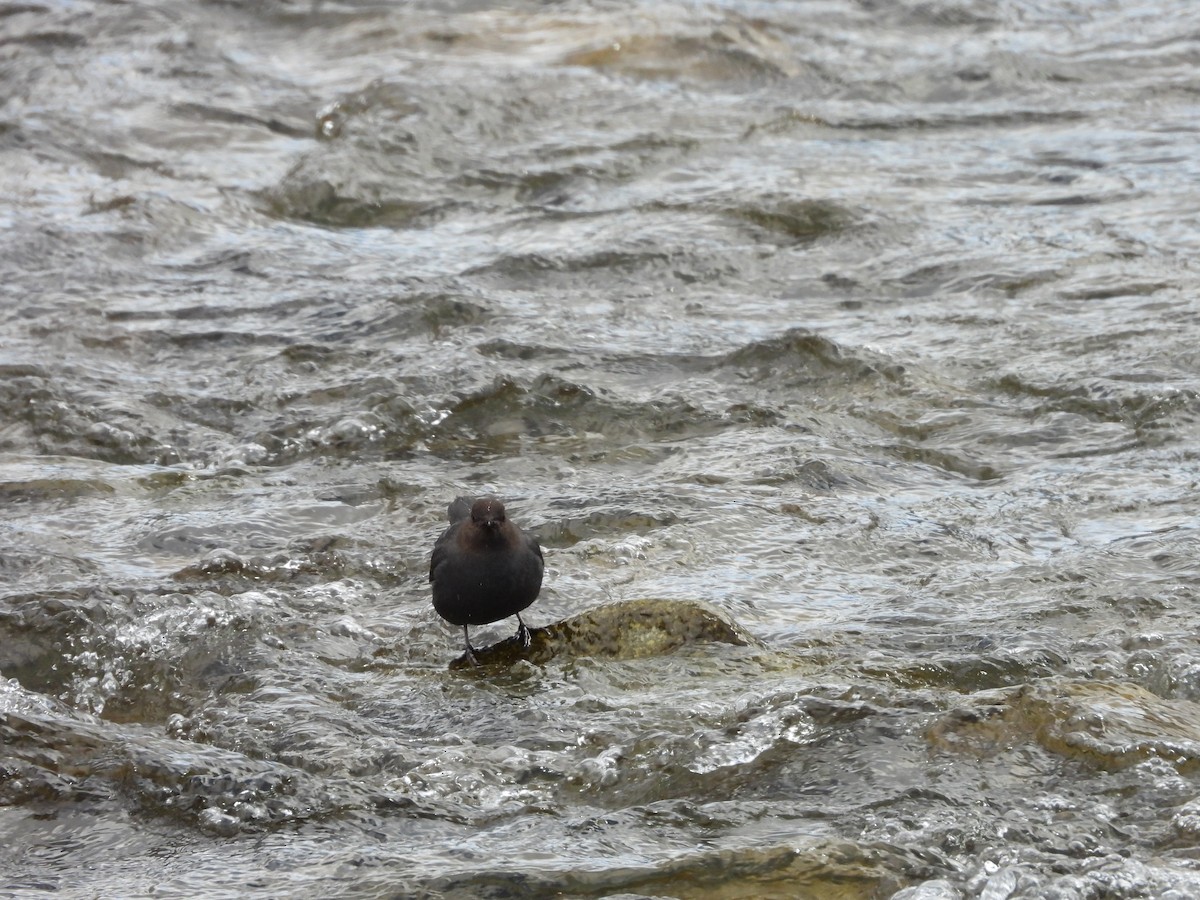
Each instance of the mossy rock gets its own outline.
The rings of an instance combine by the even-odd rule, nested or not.
[[[558,656],[585,657],[612,659],[634,659],[666,655],[690,644],[723,643],[741,646],[758,645],[757,641],[717,607],[697,601],[642,599],[606,605],[546,626],[530,629],[530,644],[525,648],[517,636],[475,650],[476,661],[480,667],[507,666],[522,659],[541,665]],[[464,653],[450,664],[451,669],[472,668],[472,661]]]

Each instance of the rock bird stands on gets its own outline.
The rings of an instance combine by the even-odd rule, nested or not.
[[[493,496],[473,500],[460,496],[449,505],[448,514],[451,524],[437,540],[432,552],[429,577],[432,584],[433,604],[439,615],[448,622],[463,627],[467,657],[476,662],[467,626],[488,624],[516,614],[519,623],[518,636],[525,646],[530,645],[530,633],[519,613],[532,604],[540,591],[544,566],[542,553],[538,542],[507,519],[503,504]]]

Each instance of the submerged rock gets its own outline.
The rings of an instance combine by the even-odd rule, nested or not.
[[[1010,689],[985,691],[972,696],[967,704],[951,711],[933,724],[926,736],[935,747],[989,756],[1033,741],[1052,753],[1115,772],[1154,759],[1164,760],[1179,770],[1194,771],[1200,763],[1200,704],[1188,699],[1165,699],[1136,684],[1050,680]]]
[[[705,643],[723,643],[741,646],[756,645],[757,641],[717,607],[702,602],[645,599],[620,602],[600,607],[547,626],[530,629],[530,643],[526,648],[516,636],[486,647],[475,649],[475,656],[481,666],[506,666],[522,658],[539,665],[561,655],[615,659],[637,659],[668,654],[684,646]],[[450,664],[451,669],[472,668],[471,662],[464,653]]]

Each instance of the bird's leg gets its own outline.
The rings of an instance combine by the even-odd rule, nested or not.
[[[515,614],[518,619],[519,625],[517,636],[520,641],[523,648],[528,649],[531,644],[531,633],[529,629],[522,620],[519,613]]]
[[[475,655],[474,650],[470,642],[468,627],[464,625],[464,640],[466,651],[466,656],[473,665],[478,667],[480,664]]]

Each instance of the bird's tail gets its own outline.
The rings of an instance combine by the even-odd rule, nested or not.
[[[450,523],[453,524],[463,520],[469,516],[472,505],[474,501],[472,497],[460,496],[454,499],[450,504],[448,508],[448,518]]]

